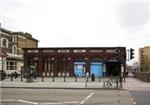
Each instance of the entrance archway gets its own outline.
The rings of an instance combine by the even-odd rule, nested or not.
[[[120,62],[107,62],[105,63],[106,65],[106,76],[120,76],[121,72],[121,66]]]
[[[74,62],[74,75],[78,77],[82,77],[85,76],[85,70],[86,72],[85,68],[85,65],[86,63],[84,58],[82,57],[77,57]]]

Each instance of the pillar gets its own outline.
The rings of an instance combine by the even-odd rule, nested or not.
[[[44,73],[44,69],[43,66],[44,68],[43,63],[44,65],[43,60],[43,55],[40,49],[39,51],[38,62],[38,66],[39,76],[42,76],[43,71]]]

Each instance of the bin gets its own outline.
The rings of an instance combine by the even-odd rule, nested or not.
[[[93,73],[91,76],[91,81],[95,81],[95,75]]]

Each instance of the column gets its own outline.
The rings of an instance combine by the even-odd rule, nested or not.
[[[38,62],[38,66],[39,76],[42,76],[43,71],[44,73],[44,69],[43,66],[44,68],[43,63],[44,65],[43,60],[43,53],[42,55],[41,50],[39,50]]]
[[[72,58],[68,58],[67,67],[69,74],[69,76],[74,76],[74,63]]]
[[[103,63],[103,76],[106,76],[106,65],[107,64]]]

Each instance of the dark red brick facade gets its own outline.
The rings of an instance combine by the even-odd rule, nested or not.
[[[101,75],[105,76],[109,76],[113,74],[114,75],[119,76],[121,75],[122,67],[124,72],[125,70],[126,66],[126,48],[124,47],[80,47],[70,47],[66,48],[24,48],[24,64],[25,72],[32,67],[36,70],[36,72],[40,77],[41,75],[48,76],[65,76],[74,76],[74,73],[75,65],[79,66],[75,63],[81,62],[81,63],[83,66],[83,77],[85,73],[88,72],[90,73],[91,69],[90,65],[91,65],[93,61],[94,63],[99,62],[102,64],[103,74]]]

